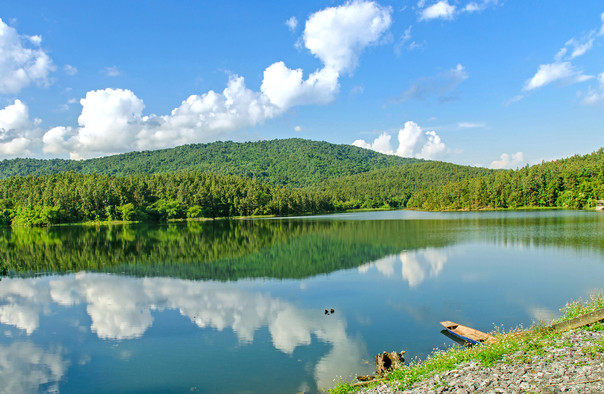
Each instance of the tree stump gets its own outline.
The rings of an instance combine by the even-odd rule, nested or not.
[[[398,353],[395,351],[390,353],[384,352],[379,354],[375,356],[376,369],[376,373],[381,376],[385,374],[388,370],[394,369],[404,364],[404,356],[405,351]]]

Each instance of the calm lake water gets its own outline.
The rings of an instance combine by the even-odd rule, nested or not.
[[[394,211],[282,219],[179,223],[152,226],[142,225],[89,227],[81,226],[23,229],[0,229],[0,268],[7,271],[0,284],[0,391],[81,393],[126,392],[277,393],[313,392],[333,386],[336,380],[374,371],[374,356],[381,351],[406,350],[407,359],[426,356],[433,348],[450,346],[454,343],[440,333],[439,320],[452,320],[488,332],[496,326],[507,329],[557,317],[565,303],[604,288],[604,215],[593,212],[545,211],[462,213],[430,213]]]

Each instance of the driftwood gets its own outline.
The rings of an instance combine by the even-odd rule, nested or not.
[[[565,321],[558,323],[553,324],[547,328],[550,330],[559,333],[585,326],[604,320],[604,308],[602,308],[590,313],[582,315],[578,317]]]
[[[405,350],[399,353],[395,352],[384,352],[376,355],[375,359],[376,367],[376,371],[377,375],[384,375],[388,370],[395,369],[400,366],[404,363],[404,356]]]

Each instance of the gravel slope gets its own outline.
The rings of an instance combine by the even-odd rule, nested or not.
[[[474,392],[495,393],[604,393],[604,331],[593,332],[581,330],[564,333],[549,346],[546,346],[540,354],[528,354],[520,352],[505,356],[502,361],[489,368],[485,368],[478,362],[459,364],[457,369],[441,373],[414,385],[410,390],[402,391],[385,384],[363,392],[375,394],[408,393],[470,393]]]

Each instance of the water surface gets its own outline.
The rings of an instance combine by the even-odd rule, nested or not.
[[[457,213],[431,213],[394,211],[283,219],[176,223],[152,226],[144,225],[87,227],[81,226],[23,229],[0,229],[0,269],[7,274],[0,282],[0,379],[6,392],[196,392],[217,393],[312,392],[333,386],[335,379],[373,372],[373,356],[381,351],[406,350],[408,358],[423,357],[436,347],[450,346],[452,342],[440,334],[439,320],[452,320],[489,332],[495,325],[510,328],[556,317],[565,302],[604,288],[604,215],[592,212],[548,211]]]

